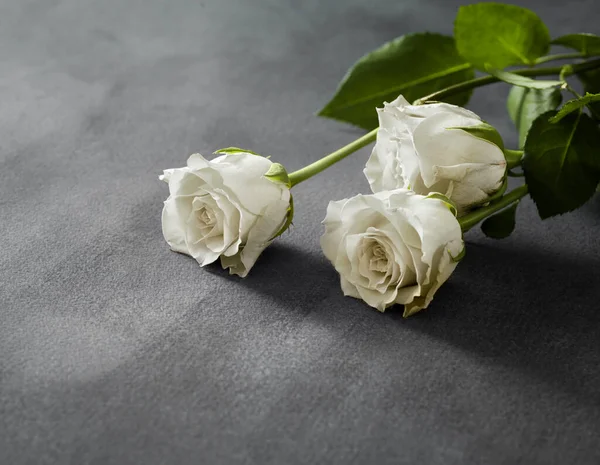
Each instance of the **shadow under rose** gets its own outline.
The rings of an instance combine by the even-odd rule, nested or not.
[[[586,259],[571,259],[533,248],[526,249],[494,242],[494,245],[469,244],[467,256],[448,283],[441,290],[435,302],[428,310],[406,320],[396,311],[385,313],[387,317],[406,327],[450,344],[482,358],[491,364],[498,364],[525,372],[561,389],[590,405],[600,408],[600,398],[597,387],[600,382],[600,274],[597,261]]]
[[[228,270],[223,270],[218,261],[204,268],[210,273],[219,275],[235,284],[251,288],[255,291],[294,305],[299,302],[308,305],[307,312],[311,311],[313,307],[324,300],[334,290],[342,295],[339,289],[339,278],[337,273],[324,256],[315,254],[295,247],[282,242],[273,242],[261,255],[249,274],[244,278],[229,274]]]
[[[314,252],[305,251],[283,242],[276,242],[265,251],[247,278],[231,276],[217,264],[204,268],[211,273],[219,275],[236,285],[267,295],[281,302],[286,310],[314,317],[324,325],[334,326],[342,321],[351,322],[364,334],[350,333],[345,337],[361,339],[367,334],[374,340],[388,341],[378,349],[387,352],[399,350],[396,338],[419,336],[442,341],[482,359],[486,364],[503,366],[512,371],[524,373],[577,399],[589,407],[600,408],[597,386],[600,382],[600,303],[600,271],[594,257],[574,258],[531,247],[526,249],[512,241],[482,243],[468,243],[468,254],[449,281],[442,286],[430,308],[408,319],[402,318],[402,306],[391,307],[382,315],[358,300],[342,296],[337,273],[325,257]]]

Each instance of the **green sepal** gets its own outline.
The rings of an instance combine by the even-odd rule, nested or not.
[[[429,198],[441,200],[444,204],[451,212],[456,218],[458,214],[458,208],[456,204],[456,203],[446,196],[440,193],[434,192],[427,195],[426,198]]]
[[[286,219],[284,223],[280,229],[269,241],[271,241],[280,236],[293,224],[292,221],[293,221],[294,209],[293,197],[290,193],[290,201],[289,206],[287,210],[287,214]]]
[[[258,156],[262,156],[263,155],[257,153],[250,150],[240,148],[236,147],[226,147],[228,148],[223,148],[218,150],[213,153],[216,154],[229,154],[242,153],[246,153]]]
[[[498,213],[487,218],[481,225],[481,229],[486,236],[496,239],[502,239],[507,237],[514,231],[516,224],[516,209],[519,203],[518,199],[517,201]]]
[[[287,172],[285,168],[282,164],[278,163],[272,163],[269,169],[263,176],[273,182],[285,184],[286,186],[291,187],[291,183]]]
[[[502,197],[506,191],[508,186],[508,174],[506,174],[503,182],[499,189],[493,194],[489,197],[489,201],[490,203],[495,201]]]
[[[481,124],[475,126],[461,127],[451,127],[446,129],[451,130],[462,130],[480,139],[485,140],[495,145],[504,151],[504,143],[502,138],[498,131],[494,127],[487,123],[482,121]]]
[[[566,102],[560,109],[556,115],[549,119],[549,122],[554,124],[557,123],[570,113],[580,110],[585,106],[589,107],[592,112],[594,109],[590,107],[590,104],[594,102],[600,102],[600,94],[596,94],[586,93],[585,95],[579,98],[573,99]]]
[[[463,248],[461,252],[457,255],[455,256],[454,257],[448,248],[448,253],[450,256],[453,262],[457,263],[458,262],[459,262],[465,257],[466,253],[466,248],[463,243]]]
[[[514,168],[520,166],[521,163],[524,156],[524,150],[514,150],[504,148],[504,156],[506,163],[507,171]]]

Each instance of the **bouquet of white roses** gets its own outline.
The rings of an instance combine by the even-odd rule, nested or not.
[[[515,227],[515,212],[520,199],[530,194],[542,219],[580,208],[595,192],[600,182],[600,59],[600,36],[587,33],[574,33],[553,39],[537,14],[516,6],[494,3],[483,3],[460,7],[455,22],[454,37],[431,33],[410,34],[395,39],[361,58],[349,71],[332,99],[318,114],[371,131],[354,142],[291,174],[281,165],[251,151],[232,147],[216,151],[219,156],[210,161],[195,153],[184,168],[166,170],[161,178],[169,184],[170,193],[163,210],[162,225],[165,239],[173,250],[193,256],[202,267],[217,260],[233,274],[245,277],[264,249],[291,226],[294,210],[291,188],[372,142],[376,142],[363,170],[373,192],[329,203],[320,246],[339,274],[342,291],[381,311],[395,304],[403,304],[405,317],[425,308],[465,254],[463,234],[479,223],[486,236],[499,239],[509,236]],[[464,106],[468,103],[473,89],[502,81],[512,86],[507,102],[508,113],[519,133],[519,147],[506,148],[498,131]],[[523,178],[524,184],[507,193],[508,176]],[[548,55],[551,45],[570,50]],[[585,94],[577,93],[575,79]],[[547,62],[562,61],[560,65],[548,66]],[[554,80],[542,80],[541,76],[553,76]]]

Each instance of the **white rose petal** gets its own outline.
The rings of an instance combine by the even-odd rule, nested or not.
[[[285,223],[291,198],[289,188],[283,184],[270,181],[265,176],[272,164],[267,158],[239,151],[220,156],[210,161],[198,154],[190,155],[187,167],[166,170],[160,178],[169,184],[170,195],[164,204],[162,219],[163,235],[172,250],[193,256],[202,267],[220,258],[222,266],[229,269],[231,273],[244,277],[251,269],[262,252]]]
[[[466,128],[483,125],[482,121],[475,113],[460,107],[444,103],[427,104],[412,106],[401,96],[391,103],[385,103],[383,108],[377,110],[380,124],[375,145],[364,171],[373,192],[403,188],[408,188],[423,196],[435,191],[444,194],[456,203],[460,214],[487,202],[502,186],[506,170],[506,160],[500,147],[487,140],[479,138],[465,131],[451,128]]]
[[[460,224],[442,200],[421,196],[405,188],[368,195],[358,195],[353,198],[330,202],[324,223],[326,230],[321,239],[321,246],[325,255],[331,262],[340,275],[340,282],[344,295],[362,299],[369,305],[382,311],[394,304],[404,304],[407,316],[427,307],[438,289],[450,276],[457,264],[455,258],[459,257],[464,249]]]

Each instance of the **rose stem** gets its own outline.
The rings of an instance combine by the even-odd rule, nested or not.
[[[374,141],[377,133],[377,129],[375,129],[364,135],[358,139],[324,157],[317,161],[312,163],[301,169],[290,174],[289,177],[292,186],[297,184],[317,174],[356,151]]]
[[[317,161],[312,163],[301,169],[291,173],[289,176],[292,186],[304,181],[317,174],[351,154],[372,142],[376,139],[377,132],[377,128],[358,139]],[[497,82],[499,82],[499,78],[489,75],[470,80],[457,84],[436,92],[417,100],[414,104],[418,104],[430,100],[439,100],[455,94],[463,92]],[[535,76],[554,75],[559,75],[564,66],[556,66],[554,67],[530,68],[511,71],[512,73],[531,77]],[[575,73],[600,68],[600,59],[596,59],[572,65],[572,71]]]
[[[528,189],[527,185],[522,185],[502,197],[489,205],[478,209],[457,219],[461,226],[461,228],[464,233],[476,225],[481,221],[495,213],[509,206],[523,197],[528,194]]]
[[[431,100],[439,100],[455,94],[501,81],[499,79],[490,75],[477,78],[454,85],[433,93],[415,101],[416,104]],[[564,67],[562,66],[535,68],[529,68],[510,71],[514,74],[531,77],[550,75],[559,75]],[[600,59],[596,59],[572,65],[573,74],[598,68],[600,68]]]

